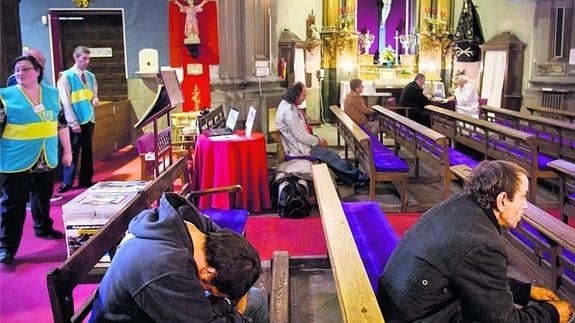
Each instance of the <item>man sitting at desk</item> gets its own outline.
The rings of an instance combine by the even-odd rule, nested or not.
[[[324,162],[339,175],[346,185],[354,185],[363,186],[369,184],[369,179],[368,175],[362,172],[356,167],[343,160],[337,153],[331,150],[327,149],[327,141],[313,134],[312,130],[299,106],[305,101],[307,94],[307,87],[301,82],[296,82],[287,89],[278,107],[275,121],[277,129],[280,133],[283,145],[286,155],[293,156],[312,156]]]
[[[429,98],[423,94],[423,89],[426,77],[421,73],[417,73],[413,82],[408,83],[401,93],[400,100],[400,106],[410,108],[409,114],[409,118],[419,123],[428,127],[431,125],[429,112],[424,107],[432,103]]]
[[[256,251],[245,238],[229,230],[220,228],[179,194],[165,193],[160,200],[159,207],[142,211],[129,223],[129,233],[120,245],[100,285],[93,304],[91,322],[244,322],[241,312],[253,322],[268,323],[267,302],[259,289],[250,287],[255,283],[261,272],[260,259]]]
[[[457,79],[457,86],[454,92],[454,97],[450,97],[449,100],[455,100],[456,104],[455,108],[456,112],[470,116],[478,119],[479,111],[479,97],[477,91],[473,85],[468,82],[469,80],[466,75],[460,75]]]
[[[344,102],[344,112],[357,124],[363,127],[374,134],[379,134],[379,122],[375,119],[374,115],[376,111],[366,106],[365,102],[361,96],[363,89],[362,79],[357,78],[350,80],[350,85],[351,91],[347,95]]]

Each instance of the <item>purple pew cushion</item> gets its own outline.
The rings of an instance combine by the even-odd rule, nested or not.
[[[209,217],[217,224],[222,228],[226,228],[231,230],[239,234],[243,234],[245,230],[246,225],[249,212],[243,209],[229,209],[229,210],[210,208],[205,209],[201,209],[200,212],[201,212]]]
[[[396,247],[399,241],[399,237],[388,221],[384,213],[376,202],[368,201],[370,202],[342,202],[342,207],[347,219],[357,247],[374,292],[377,292],[378,279],[392,253]]]
[[[462,164],[464,164],[470,167],[471,168],[475,168],[479,163],[479,162],[468,156],[453,148],[449,147],[448,148],[448,152],[450,160],[450,166]]]
[[[388,148],[380,142],[377,135],[366,129],[362,126],[360,126],[364,131],[370,138],[370,140],[375,168],[376,172],[409,172],[409,165],[404,161],[393,153],[393,151]]]

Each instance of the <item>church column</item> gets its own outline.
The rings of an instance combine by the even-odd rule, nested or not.
[[[244,51],[243,44],[245,43],[237,40],[245,39],[244,28],[244,1],[219,1],[218,4],[219,51],[220,55],[219,74],[219,78],[224,82],[229,83],[239,83],[243,82],[245,77],[244,72]]]
[[[335,104],[340,105],[340,81],[347,81],[351,78],[357,76],[358,54],[358,34],[356,30],[357,4],[357,0],[348,0],[344,1],[334,0],[323,0],[323,23],[321,35],[323,46],[321,65],[325,72],[325,76],[322,88],[322,95],[324,110],[324,119],[329,122],[334,121],[334,117],[328,107]]]

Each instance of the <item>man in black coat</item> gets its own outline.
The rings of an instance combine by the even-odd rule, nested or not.
[[[400,106],[405,107],[410,107],[409,114],[410,119],[428,127],[431,125],[430,120],[429,112],[425,110],[424,106],[431,103],[430,99],[423,94],[423,87],[425,83],[425,75],[421,73],[417,73],[413,82],[408,83],[402,91],[400,98]]]
[[[527,205],[527,196],[529,185],[526,171],[514,163],[498,160],[482,162],[474,169],[465,183],[463,193],[456,195],[427,211],[421,218],[402,238],[398,246],[390,258],[379,281],[378,292],[378,301],[386,322],[497,322],[505,323],[520,322],[567,322],[574,310],[568,302],[560,300],[551,290],[521,282],[507,277],[508,258],[501,234],[502,228],[516,228]]]

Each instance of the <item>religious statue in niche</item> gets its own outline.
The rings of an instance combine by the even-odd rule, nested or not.
[[[174,3],[179,7],[181,12],[186,14],[184,31],[185,37],[184,43],[190,52],[193,57],[197,57],[200,43],[198,22],[196,14],[203,11],[203,7],[209,0],[203,0],[200,4],[195,4],[193,0],[187,0],[187,5],[184,5],[179,2],[179,0],[170,0]]]
[[[392,0],[376,0],[378,9],[378,25],[379,27],[378,34],[380,41],[380,46],[378,44],[374,57],[374,64],[380,64],[380,54],[379,47],[380,47],[385,47],[386,39],[386,31],[385,24],[390,12],[391,8]]]

